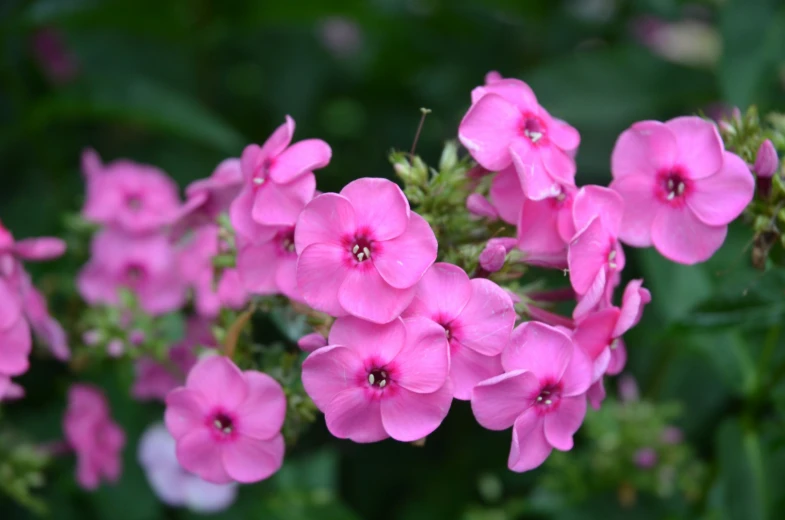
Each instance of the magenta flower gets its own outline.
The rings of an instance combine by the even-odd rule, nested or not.
[[[488,170],[498,171],[514,164],[524,193],[529,199],[538,200],[557,195],[563,186],[573,186],[576,167],[574,156],[580,142],[580,134],[565,122],[551,117],[545,109],[538,104],[535,94],[527,84],[519,79],[497,79],[484,86],[476,88],[472,93],[472,106],[461,122],[459,129],[459,139],[478,163]]]
[[[612,190],[596,186],[587,186],[580,189],[575,198],[572,211],[576,233],[569,245],[567,257],[571,284],[579,298],[573,316],[577,318],[593,309],[602,301],[603,297],[608,297],[616,283],[615,277],[623,270],[625,263],[624,252],[618,240],[622,218],[624,203],[620,196]]]
[[[449,380],[449,354],[444,329],[431,321],[423,318],[413,318],[405,321],[398,319],[384,325],[374,324],[351,316],[337,319],[331,329],[327,346],[314,351],[303,363],[302,380],[307,393],[325,416],[328,430],[336,437],[362,443],[375,442],[389,437],[401,441],[415,441],[432,433],[441,423],[448,413],[453,395],[452,385]]]
[[[352,315],[377,323],[387,323],[398,317],[414,297],[415,285],[436,259],[437,243],[434,233],[423,218],[410,210],[408,201],[399,187],[389,180],[377,178],[362,178],[349,183],[339,194],[329,193],[320,195],[308,204],[301,214],[295,229],[295,246],[299,257],[296,272],[299,289],[307,303],[314,308],[334,316]]]
[[[752,199],[754,191],[754,179],[747,165],[737,155],[725,151],[718,132],[712,123],[697,117],[679,117],[664,123],[653,121],[638,122],[621,134],[614,148],[611,167],[614,180],[610,186],[624,198],[624,212],[619,236],[622,241],[636,247],[654,246],[660,254],[676,263],[693,264],[707,260],[724,242],[728,224],[739,216]]]
[[[266,240],[277,231],[269,226],[294,226],[301,210],[314,195],[316,182],[312,171],[327,166],[331,157],[331,150],[328,144],[318,139],[303,140],[290,146],[295,127],[294,119],[286,115],[286,120],[261,147],[253,144],[244,149],[241,159],[241,166],[244,182],[241,192],[231,205],[230,212],[232,223],[238,233],[246,239],[252,241]]]
[[[220,484],[236,481],[243,483],[255,482],[268,478],[281,467],[284,453],[284,441],[281,433],[286,411],[286,398],[280,385],[268,375],[255,371],[240,371],[234,363],[222,356],[214,355],[203,359],[189,372],[185,386],[172,391],[166,398],[165,420],[167,428],[175,439],[177,459],[184,468],[209,482]]]
[[[517,225],[520,217],[520,213],[525,199],[515,167],[509,166],[495,174],[491,183],[489,194],[490,200],[502,220],[513,225]]]
[[[453,397],[462,400],[469,400],[474,386],[481,381],[502,373],[500,354],[508,342],[513,328],[516,316],[511,299],[507,293],[492,281],[485,279],[470,279],[460,267],[446,263],[436,263],[427,271],[418,285],[416,296],[404,313],[404,317],[425,317],[441,326],[449,342],[450,350],[450,377],[453,384]]]
[[[25,373],[29,367],[29,357],[32,347],[32,340],[29,326],[24,317],[20,296],[11,286],[8,281],[0,277],[0,377],[7,378]]]
[[[298,256],[295,249],[294,226],[280,228],[269,240],[247,244],[240,247],[237,258],[237,268],[241,280],[248,293],[264,295],[282,294],[295,301],[304,301],[298,288],[296,272]]]
[[[576,191],[570,187],[565,187],[558,195],[540,200],[523,199],[519,214],[519,220],[517,224],[518,249],[524,252],[525,263],[547,267],[562,268],[567,266],[567,246],[575,234],[575,228],[572,217],[572,206]]]
[[[53,237],[39,237],[16,240],[11,232],[0,223],[0,276],[14,277],[22,267],[18,263],[24,261],[43,261],[55,259],[63,255],[67,247],[63,240]]]
[[[779,167],[779,159],[775,148],[770,139],[765,139],[761,144],[757,152],[753,169],[756,175],[760,178],[771,178],[777,171]]]
[[[186,189],[186,201],[181,209],[178,219],[178,226],[181,232],[185,230],[208,224],[214,224],[218,216],[222,213],[228,212],[232,202],[238,195],[243,183],[243,178],[240,159],[231,158],[223,161],[218,165],[210,177],[192,182]]]
[[[154,315],[162,314],[181,307],[185,300],[185,283],[179,271],[176,252],[165,236],[158,234],[143,236],[132,236],[116,230],[106,229],[94,236],[91,246],[91,259],[78,275],[77,286],[82,297],[91,305],[101,304],[114,305],[119,304],[119,290],[124,287],[134,293],[145,311]]]
[[[568,335],[552,327],[536,322],[526,322],[513,331],[511,341],[502,353],[502,365],[506,373],[479,383],[472,393],[472,409],[477,420],[484,427],[493,430],[502,430],[513,427],[513,436],[508,465],[511,470],[519,472],[530,470],[542,464],[554,448],[565,451],[573,447],[573,436],[580,426],[586,413],[586,393],[591,383],[592,369],[591,362],[580,348],[576,348]]]
[[[26,272],[22,271],[20,275],[22,301],[24,314],[38,340],[49,348],[54,357],[61,361],[67,361],[70,357],[70,350],[68,346],[67,336],[61,324],[49,314],[48,306],[45,298],[32,284],[30,277]]]
[[[180,200],[176,183],[158,168],[148,165],[139,164],[126,160],[118,160],[103,166],[95,151],[87,149],[83,154],[82,165],[87,184],[86,200],[82,212],[83,217],[92,222],[118,228],[130,233],[147,233],[159,230],[164,226],[171,224],[178,216],[180,208]]]
[[[73,384],[68,393],[68,407],[65,414],[63,424],[66,440],[77,456],[76,478],[80,486],[88,490],[95,490],[103,479],[114,483],[119,477],[122,470],[121,452],[125,444],[125,436],[123,431],[111,418],[108,403],[101,390],[96,387],[85,384]]]

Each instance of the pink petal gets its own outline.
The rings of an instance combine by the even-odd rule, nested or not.
[[[202,427],[205,421],[205,417],[208,412],[209,405],[200,393],[183,387],[180,387],[170,392],[166,397],[166,401],[165,422],[167,429],[176,440],[183,436]]]
[[[385,365],[394,359],[404,347],[407,337],[406,328],[402,320],[396,319],[389,323],[381,325],[373,323],[352,316],[348,316],[336,320],[331,328],[328,340],[328,345],[342,345],[350,348],[362,361],[373,357],[380,365]]]
[[[393,287],[384,280],[373,265],[368,268],[354,268],[349,270],[338,293],[338,299],[343,309],[351,315],[376,323],[387,323],[398,317],[412,301],[415,293],[415,288],[398,289]],[[323,278],[326,273],[322,273]]]
[[[19,318],[22,312],[22,307],[21,302],[16,291],[10,286],[9,282],[0,277],[0,330],[5,329],[16,322]]]
[[[96,177],[103,173],[104,169],[99,154],[94,150],[90,148],[87,148],[83,150],[81,157],[81,168],[86,180],[89,182]]]
[[[625,367],[627,356],[626,346],[624,342],[621,338],[617,338],[611,348],[611,355],[606,372],[609,375],[618,375]]]
[[[270,169],[270,176],[273,181],[280,184],[290,182],[304,173],[322,168],[329,164],[332,153],[330,146],[325,142],[319,139],[308,139],[296,143],[285,150],[275,158]]]
[[[306,335],[300,338],[297,343],[300,348],[304,351],[309,353],[319,349],[327,345],[327,340],[321,333],[315,332]]]
[[[268,375],[257,371],[249,370],[243,373],[248,386],[248,396],[237,410],[239,435],[254,439],[267,440],[279,433],[283,425],[286,412],[287,403],[286,398],[280,384],[274,379]]]
[[[421,216],[412,212],[410,215],[409,224],[405,231],[400,235],[383,243],[380,252],[374,252],[372,260],[374,265],[383,279],[394,288],[404,289],[414,286],[436,259],[438,246],[435,235],[429,225]]]
[[[559,202],[552,197],[537,201],[526,199],[523,204],[517,231],[519,249],[529,255],[536,255],[560,253],[566,249],[566,245],[559,231],[558,224],[559,210]]]
[[[451,348],[450,363],[450,378],[453,384],[453,395],[455,399],[464,400],[470,400],[472,396],[472,391],[480,382],[497,376],[503,373],[503,369],[501,365],[501,356],[487,356],[480,354],[474,350],[458,345]]]
[[[230,410],[234,410],[243,403],[248,396],[249,388],[243,374],[232,361],[221,355],[212,355],[201,360],[192,368],[187,377],[186,386],[189,390],[194,390],[200,392],[207,403],[225,408]]]
[[[663,123],[656,121],[642,121],[635,124],[620,135],[613,149],[611,160],[611,169],[614,179],[618,180],[628,176],[639,176],[650,177],[653,181],[655,174],[662,170],[672,168],[677,158],[678,150],[676,139],[671,131]]]
[[[410,207],[407,199],[399,187],[390,180],[379,178],[362,178],[349,183],[341,190],[340,194],[349,200],[354,209],[356,217],[356,225],[359,231],[363,231],[370,234],[369,239],[384,241],[397,237],[406,231],[409,225]]]
[[[582,394],[586,392],[594,380],[593,368],[594,368],[592,360],[581,348],[575,348],[564,372],[561,378],[562,386],[561,393],[562,397],[570,397]]]
[[[561,398],[558,409],[546,415],[544,419],[544,428],[545,436],[549,444],[555,448],[564,451],[572,450],[573,444],[573,436],[580,427],[585,417],[587,407],[586,396],[579,396],[576,397]]]
[[[398,374],[394,381],[404,388],[416,393],[427,393],[434,392],[444,385],[449,372],[449,345],[443,328],[428,318],[420,317],[415,317],[405,320],[406,334],[406,342],[404,346],[395,358],[395,364]]]
[[[611,183],[610,188],[618,192],[624,200],[624,210],[619,237],[624,243],[637,247],[648,247],[652,246],[651,237],[651,230],[653,222],[658,212],[664,206],[657,200],[654,190],[655,178],[638,175],[629,175],[622,178],[618,178]]]
[[[561,120],[553,118],[549,125],[548,130],[548,138],[557,146],[566,152],[577,150],[580,144],[580,135],[578,131],[567,123]]]
[[[28,358],[32,349],[32,341],[30,328],[26,320],[20,317],[14,324],[0,331],[0,372],[5,375],[14,376],[20,375],[26,372],[29,367],[29,362]]]
[[[265,158],[270,157],[275,157],[281,154],[290,145],[296,127],[295,122],[289,115],[286,115],[284,123],[277,128],[260,148],[260,155]]]
[[[381,417],[384,428],[391,437],[399,441],[410,442],[421,439],[432,433],[441,423],[449,411],[452,400],[452,388],[449,380],[442,387],[431,393],[416,393],[400,387],[394,395],[386,396],[381,402]]]
[[[344,390],[356,387],[356,380],[362,378],[363,384],[365,376],[363,361],[350,347],[335,345],[321,348],[311,353],[302,364],[302,380],[304,388],[315,404],[321,411],[325,412],[335,397]]]
[[[255,197],[254,190],[247,188],[242,190],[235,200],[231,204],[229,210],[230,220],[233,227],[239,236],[251,242],[261,242],[269,240],[274,236],[278,229],[272,226],[264,226],[256,222],[252,217],[252,209],[254,205]]]
[[[325,411],[325,415],[327,427],[331,434],[342,439],[349,439],[355,442],[362,443],[377,442],[390,436],[383,426],[379,399],[372,399],[366,396],[365,389],[356,387],[340,392],[331,402]]]
[[[26,260],[34,260],[38,261],[49,260],[62,256],[66,249],[66,244],[62,239],[51,237],[42,237],[40,238],[33,238],[17,241],[14,248],[16,254],[20,257]]]
[[[540,390],[540,384],[538,378],[532,372],[524,370],[514,370],[481,382],[475,386],[471,395],[471,404],[474,415],[480,425],[491,430],[503,430],[511,427],[517,418],[531,407]]]
[[[574,180],[576,172],[576,164],[574,159],[558,147],[554,146],[543,146],[540,150],[541,159],[544,167],[552,179],[558,181],[561,185],[574,186]]]
[[[592,283],[584,295],[579,295],[577,304],[573,311],[573,318],[578,319],[595,309],[601,302],[607,293],[609,285],[607,278],[607,274],[605,269],[601,269],[596,275]]]
[[[642,314],[644,305],[648,304],[651,300],[651,295],[649,291],[642,287],[643,279],[636,279],[629,282],[623,293],[621,311],[613,333],[614,338],[622,335],[638,323]]]
[[[541,465],[550,455],[552,448],[545,436],[543,420],[533,408],[529,408],[516,420],[513,429],[513,436],[510,454],[508,460],[508,466],[510,470],[518,472],[528,471]]]
[[[275,279],[279,262],[277,255],[277,245],[272,241],[249,245],[241,248],[237,255],[237,267],[244,287],[249,293],[258,294],[276,294],[278,290]]]
[[[569,246],[568,253],[568,261],[570,282],[576,293],[580,295],[587,293],[597,277],[608,265],[608,256],[610,252],[610,245],[612,238],[607,229],[605,229],[600,218],[596,216],[583,230],[579,231]]]
[[[573,335],[573,341],[579,347],[593,360],[597,358],[604,349],[606,349],[614,337],[613,332],[620,315],[620,310],[614,307],[610,307],[599,311],[587,314],[577,322]]]
[[[521,184],[523,193],[528,199],[539,200],[559,195],[562,191],[559,183],[555,181],[544,166],[541,151],[524,139],[517,139],[510,144],[510,154]]]
[[[510,224],[515,225],[518,221],[521,209],[524,203],[524,197],[519,178],[514,166],[511,166],[502,170],[497,174],[493,178],[489,192],[490,200],[498,212],[501,219]]]
[[[350,201],[341,195],[330,193],[326,193],[318,196],[311,201],[300,214],[295,229],[295,243],[297,251],[300,255],[307,246],[316,243],[328,243],[341,245],[343,237],[354,235],[356,228],[355,212]]]
[[[515,78],[502,78],[497,81],[489,82],[486,81],[487,85],[473,89],[472,94],[472,103],[475,103],[484,96],[488,94],[494,94],[502,97],[506,100],[518,107],[522,111],[533,111],[539,108],[536,97],[532,89],[524,82]]]
[[[490,280],[484,279],[471,279],[472,296],[458,318],[451,325],[453,337],[463,345],[483,355],[492,356],[500,354],[509,341],[516,317],[512,301],[506,291]]]
[[[432,265],[425,273],[417,285],[415,297],[404,313],[404,317],[421,316],[430,318],[438,323],[445,324],[457,317],[471,297],[472,289],[468,276],[463,269],[452,264],[440,262]]]
[[[724,241],[727,234],[727,226],[709,226],[700,221],[687,206],[680,208],[666,208],[659,212],[652,226],[652,241],[658,252],[670,260],[681,264],[692,265],[709,259],[720,247]]]
[[[345,266],[344,262],[347,252],[344,248],[335,244],[315,243],[306,247],[298,257],[296,274],[298,287],[307,303],[315,309],[334,316],[341,316],[346,314],[338,300],[338,296],[340,288],[349,273],[349,269]]]
[[[603,378],[601,378],[591,386],[587,393],[587,398],[589,402],[593,409],[599,410],[606,396],[606,392],[604,386],[604,382]]]
[[[754,178],[745,162],[739,156],[725,151],[723,167],[716,173],[693,183],[693,191],[686,196],[686,203],[704,224],[715,226],[727,225],[741,214],[753,198],[755,186]]]
[[[589,185],[581,188],[574,198],[572,209],[575,228],[580,230],[586,227],[595,216],[599,216],[604,226],[613,237],[618,237],[624,214],[624,199],[614,190],[598,186]]]
[[[495,94],[486,94],[478,101],[474,103],[461,122],[459,128],[459,139],[476,161],[485,168],[492,171],[498,171],[510,165],[512,160],[509,150],[509,145],[518,135],[522,116],[520,111],[515,105]]]
[[[282,294],[290,299],[301,303],[305,303],[298,286],[296,273],[297,259],[296,255],[292,255],[288,257],[280,259],[275,278],[275,282],[279,290]]]
[[[223,449],[222,460],[226,473],[234,480],[241,483],[251,483],[260,481],[269,477],[280,469],[283,461],[285,448],[283,436],[279,434],[268,440],[259,440],[241,435],[233,442],[225,444]]]
[[[560,381],[573,353],[574,348],[571,339],[563,332],[553,327],[534,321],[521,324],[512,333],[510,342],[502,353],[502,364],[506,371],[521,370],[531,371],[540,380],[549,379],[555,381]]]
[[[231,482],[232,478],[226,472],[222,458],[222,447],[213,439],[212,434],[207,428],[198,428],[187,433],[177,440],[176,452],[177,458],[182,467],[209,482],[220,484]]]
[[[258,189],[251,213],[252,217],[257,223],[268,226],[295,226],[300,213],[305,206],[314,196],[316,184],[315,176],[311,173],[307,173],[286,184],[278,184],[272,181],[268,181]]]
[[[701,179],[716,173],[722,167],[724,146],[715,125],[711,122],[696,116],[676,117],[666,122],[665,126],[672,132],[676,139],[678,150],[677,162],[682,166],[686,167],[688,177],[692,179]]]

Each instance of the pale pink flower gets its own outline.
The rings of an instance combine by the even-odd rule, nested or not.
[[[116,230],[106,229],[94,236],[91,246],[91,259],[78,275],[77,286],[82,297],[91,305],[102,304],[115,305],[119,303],[119,289],[126,288],[135,294],[143,310],[154,315],[163,314],[181,307],[185,300],[186,292],[186,284],[178,268],[176,251],[166,236],[159,234],[140,236],[133,236]]]
[[[513,165],[519,177],[524,194],[530,199],[537,200],[557,195],[563,186],[573,186],[576,167],[574,156],[580,142],[579,133],[565,122],[551,117],[545,109],[539,105],[532,89],[523,81],[508,78],[495,80],[484,86],[475,88],[472,93],[472,106],[461,122],[459,129],[459,139],[478,163],[489,170],[498,171]]]
[[[88,490],[95,490],[102,480],[115,483],[122,471],[122,461],[121,452],[125,444],[125,436],[123,431],[111,418],[108,402],[99,388],[85,384],[75,384],[70,387],[68,394],[68,407],[64,416],[63,425],[66,440],[77,456],[76,478],[80,486]]]
[[[183,279],[193,288],[195,305],[198,314],[205,317],[216,317],[222,308],[238,310],[244,306],[248,299],[248,295],[241,281],[238,270],[234,268],[225,268],[221,270],[220,276],[216,277],[217,272],[212,259],[221,253],[223,246],[219,233],[219,228],[215,223],[198,227],[181,248],[178,255],[179,270]]]
[[[612,155],[612,172],[614,180],[610,186],[624,198],[624,213],[619,238],[627,244],[638,247],[654,246],[663,256],[677,263],[693,264],[707,260],[722,245],[727,233],[727,225],[739,215],[753,198],[755,180],[745,162],[736,155],[725,151],[716,127],[710,122],[697,117],[679,117],[664,123],[653,121],[638,122],[620,135]]]
[[[304,351],[309,353],[327,345],[327,339],[321,333],[315,332],[306,335],[299,339],[297,343],[300,348]]]
[[[442,327],[450,344],[450,377],[452,381],[454,398],[465,400],[470,399],[472,388],[479,382],[502,373],[500,354],[508,342],[513,328],[516,316],[511,299],[507,293],[492,281],[485,279],[470,279],[460,267],[446,263],[435,263],[425,274],[417,286],[416,296],[404,313],[404,317],[422,317],[430,319]]]
[[[211,483],[222,484],[234,481],[245,483],[255,482],[268,478],[281,467],[284,454],[284,440],[281,433],[286,411],[286,399],[280,384],[266,374],[251,370],[242,372],[226,357],[215,355],[201,359],[189,373],[184,387],[177,388],[166,397],[165,425],[176,441],[176,456],[182,467]]]
[[[770,178],[775,174],[779,167],[779,161],[776,150],[770,139],[765,139],[761,144],[757,152],[753,169],[756,175],[760,178]]]
[[[235,501],[239,485],[234,482],[226,484],[214,484],[206,481],[184,469],[177,460],[175,440],[163,424],[157,423],[147,428],[140,439],[138,447],[138,459],[146,475],[148,482],[158,498],[168,506],[183,507],[198,513],[215,513],[226,509]]]
[[[307,303],[314,308],[335,316],[350,314],[377,323],[387,323],[398,317],[414,297],[415,285],[436,259],[437,241],[428,223],[419,215],[411,211],[407,199],[399,187],[389,180],[378,178],[362,178],[349,183],[339,194],[329,193],[320,195],[308,204],[301,214],[295,229],[295,244],[299,259],[297,265],[297,280],[299,289]]]
[[[173,222],[178,216],[180,208],[180,200],[176,183],[161,170],[153,166],[135,163],[127,160],[118,160],[102,166],[100,158],[95,151],[88,149],[82,155],[82,165],[87,185],[86,201],[82,211],[84,218],[92,222],[118,228],[130,233],[147,233],[157,231]]]
[[[244,149],[241,159],[241,167],[244,180],[242,190],[230,207],[231,221],[236,231],[248,241],[263,241],[274,235],[277,230],[274,226],[290,226],[294,225],[303,206],[314,197],[316,182],[312,171],[327,166],[331,157],[331,150],[328,144],[318,139],[308,139],[290,145],[295,127],[294,120],[286,115],[286,120],[261,147],[253,144]]]
[[[597,306],[611,291],[617,274],[624,269],[625,261],[624,252],[618,240],[624,208],[624,202],[620,196],[612,190],[596,186],[587,186],[580,189],[575,197],[572,210],[576,233],[569,245],[567,257],[571,284],[577,295],[579,300],[574,312],[574,317],[578,318]]]
[[[452,386],[448,378],[449,364],[448,346],[443,328],[425,318],[414,318],[404,321],[399,318],[381,326],[351,316],[337,319],[332,327],[327,346],[314,351],[303,363],[302,380],[307,393],[325,416],[328,430],[336,437],[362,443],[375,442],[389,437],[401,441],[415,441],[432,433],[448,414],[453,394]]]
[[[472,409],[479,423],[488,429],[501,430],[513,427],[513,436],[508,465],[511,470],[520,472],[530,470],[542,464],[554,448],[564,451],[573,448],[573,436],[583,422],[587,406],[585,394],[591,383],[592,367],[589,359],[580,348],[576,348],[568,335],[552,327],[536,322],[527,322],[514,329],[510,342],[502,354],[502,365],[506,373],[479,383],[472,393]]]
[[[232,202],[238,195],[243,183],[243,178],[240,159],[230,158],[221,162],[216,168],[210,177],[192,182],[186,189],[186,201],[179,214],[178,219],[179,235],[185,230],[208,224],[214,224],[219,214],[228,212]]]
[[[296,272],[298,257],[295,247],[295,226],[279,227],[270,240],[249,243],[242,245],[239,249],[237,259],[237,269],[243,286],[248,293],[263,295],[282,294],[296,301],[304,301],[298,288]]]

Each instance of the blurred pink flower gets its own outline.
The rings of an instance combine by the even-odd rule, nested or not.
[[[495,207],[482,195],[478,193],[472,193],[467,198],[466,203],[466,207],[469,212],[470,213],[475,216],[492,220],[497,220],[499,216]]]
[[[297,343],[300,348],[304,351],[309,353],[327,345],[327,340],[324,336],[317,332],[315,332],[306,335],[299,339]]]
[[[34,33],[32,41],[32,48],[41,67],[48,78],[54,83],[61,84],[69,82],[78,75],[78,64],[73,54],[68,48],[60,31],[56,28],[48,27],[39,29]]]
[[[24,316],[20,296],[8,282],[0,276],[0,377],[7,378],[25,373],[29,367],[29,357],[32,347],[32,340],[29,326]]]
[[[218,165],[210,177],[192,182],[186,189],[186,201],[178,216],[177,226],[178,230],[175,234],[179,236],[187,230],[208,224],[215,224],[217,217],[222,213],[228,212],[232,202],[238,195],[243,183],[243,178],[240,159],[232,158],[223,161]]]
[[[237,269],[241,281],[246,291],[252,294],[267,295],[282,294],[293,300],[304,302],[297,285],[296,270],[298,258],[295,248],[294,234],[295,226],[280,227],[275,235],[266,241],[245,244],[240,247],[237,258]]]

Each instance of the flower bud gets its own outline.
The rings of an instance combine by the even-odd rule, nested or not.
[[[499,244],[493,244],[489,243],[479,256],[479,261],[481,268],[490,273],[497,272],[503,267],[506,255],[506,251],[503,245]]]
[[[119,339],[114,339],[108,343],[107,348],[107,354],[111,357],[117,358],[123,355],[125,348],[123,341]]]
[[[775,149],[772,143],[769,139],[765,139],[760,146],[757,153],[753,169],[757,176],[761,178],[770,178],[775,174],[779,165],[779,160]]]
[[[297,343],[302,350],[306,352],[312,352],[318,349],[327,345],[326,338],[320,334],[316,332],[308,334],[300,338]]]
[[[466,204],[466,208],[470,213],[479,217],[484,217],[493,220],[498,220],[498,213],[492,204],[482,195],[478,193],[472,193],[467,197]]]

